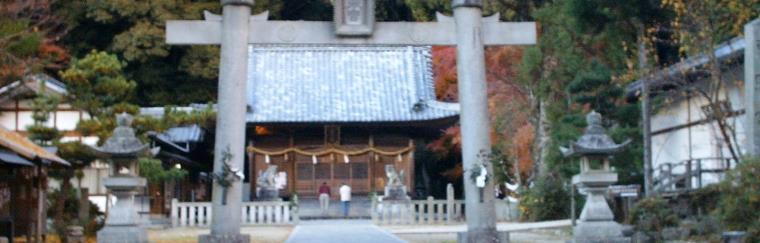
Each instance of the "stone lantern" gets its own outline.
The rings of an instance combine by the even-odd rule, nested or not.
[[[146,179],[139,177],[138,157],[150,156],[149,146],[141,142],[135,135],[134,130],[130,127],[133,117],[126,113],[122,113],[117,116],[117,125],[112,134],[101,147],[91,147],[98,157],[108,161],[110,166],[110,174],[108,178],[103,179],[104,186],[117,197],[116,203],[108,212],[104,228],[97,233],[97,241],[99,242],[147,243],[147,234],[144,228],[140,226],[140,219],[134,204],[134,196],[137,190],[146,186]]]
[[[606,201],[605,196],[609,186],[618,181],[617,173],[610,171],[609,160],[613,154],[622,150],[631,141],[629,140],[617,145],[606,133],[602,125],[602,116],[598,113],[593,111],[586,115],[587,127],[584,134],[568,148],[563,147],[559,148],[565,157],[580,156],[580,174],[573,176],[572,182],[580,191],[586,195],[586,201],[579,219],[579,223],[573,230],[575,242],[630,242],[630,238],[624,237],[622,226],[614,221],[614,216]]]

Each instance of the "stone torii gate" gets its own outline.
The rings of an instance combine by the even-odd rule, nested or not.
[[[335,21],[268,21],[267,13],[251,16],[251,10],[254,0],[221,0],[223,15],[205,14],[205,20],[195,21],[168,21],[166,28],[166,43],[182,45],[205,44],[221,44],[221,53],[214,169],[214,174],[221,174],[226,169],[238,170],[243,167],[246,105],[246,81],[249,44],[294,44],[365,45],[456,45],[459,97],[461,108],[462,147],[463,163],[466,173],[464,177],[467,222],[468,230],[463,240],[467,242],[497,242],[499,238],[496,232],[493,201],[493,182],[489,179],[484,186],[478,187],[470,175],[484,164],[488,171],[492,171],[491,165],[479,154],[490,154],[490,127],[487,110],[484,45],[523,45],[534,44],[536,40],[536,28],[533,22],[512,23],[498,21],[499,16],[482,18],[482,0],[452,0],[454,18],[437,14],[437,22],[374,22],[374,0],[336,0],[334,4]],[[229,185],[225,187],[215,181],[213,188],[213,215],[210,235],[200,236],[199,242],[248,242],[248,235],[240,235],[240,209],[242,189],[241,180],[231,180]],[[226,190],[226,201],[221,197]]]

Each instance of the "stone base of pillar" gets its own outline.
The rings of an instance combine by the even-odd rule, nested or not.
[[[632,238],[623,236],[623,227],[619,224],[613,221],[587,221],[581,222],[573,228],[573,242],[580,243],[630,243]]]
[[[457,242],[462,243],[509,243],[509,232],[492,232],[488,233],[480,232],[473,232],[471,235],[470,232],[460,232],[457,236]],[[491,233],[495,233],[495,237],[489,236]]]
[[[66,238],[68,243],[85,243],[85,239],[83,230],[85,229],[81,226],[68,226],[66,229]]]
[[[243,234],[229,235],[212,235],[208,234],[210,235],[201,235],[200,234],[198,243],[249,243],[250,241],[250,236],[248,235]]]
[[[116,226],[112,225],[105,225],[107,226],[97,232],[97,243],[148,243],[147,234],[145,228],[135,225]]]

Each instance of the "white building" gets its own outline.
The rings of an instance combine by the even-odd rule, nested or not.
[[[29,75],[23,79],[0,88],[0,126],[27,136],[27,126],[35,124],[32,118],[32,100],[41,94],[59,97],[64,97],[67,93],[65,84],[45,74]],[[79,141],[89,145],[96,145],[98,137],[85,137],[75,131],[78,121],[91,118],[86,112],[73,108],[70,104],[61,103],[51,115],[46,125],[57,128],[63,135],[60,141]],[[101,179],[108,176],[108,168],[106,164],[99,162],[95,162],[83,170],[85,176],[81,179],[81,186],[88,189],[92,201],[104,210],[106,190]],[[49,188],[58,188],[61,182],[50,179]],[[75,186],[80,185],[75,177],[71,182]]]
[[[661,70],[648,82],[652,101],[651,131],[653,175],[656,191],[669,191],[688,188],[696,188],[720,181],[723,176],[722,171],[735,165],[728,146],[715,119],[709,117],[705,111],[708,107],[709,101],[694,90],[707,84],[710,77],[703,66],[710,61],[706,56],[697,56],[678,63],[666,69]],[[743,38],[736,38],[717,47],[715,53],[721,65],[724,82],[718,96],[728,114],[727,122],[733,131],[727,131],[735,151],[740,155],[746,151],[745,114],[744,67],[744,51],[745,43]],[[640,96],[641,79],[628,86],[630,96]],[[692,176],[684,176],[690,168]],[[690,181],[691,187],[686,186]],[[703,173],[696,173],[700,169]]]

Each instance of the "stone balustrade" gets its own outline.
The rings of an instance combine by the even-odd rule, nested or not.
[[[259,225],[266,224],[270,225],[285,224],[297,224],[299,221],[298,207],[289,202],[281,201],[269,201],[265,202],[242,202],[241,215],[242,225]],[[208,227],[211,222],[212,214],[212,202],[179,202],[174,198],[171,203],[171,210],[170,217],[173,227]]]
[[[436,200],[432,197],[428,197],[427,200],[419,200],[397,201],[390,200],[386,201],[373,200],[371,216],[374,223],[379,224],[413,224],[417,225],[430,224],[450,224],[464,221],[463,213],[464,209],[464,200]]]

